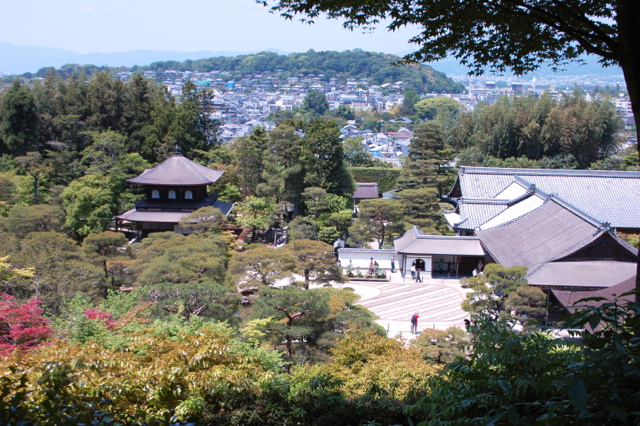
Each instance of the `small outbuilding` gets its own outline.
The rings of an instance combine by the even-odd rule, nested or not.
[[[363,200],[368,199],[379,199],[379,194],[377,182],[373,182],[371,183],[356,183],[357,187],[354,193],[353,197],[356,204]]]

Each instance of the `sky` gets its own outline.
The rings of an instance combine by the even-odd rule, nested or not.
[[[359,48],[363,50],[398,54],[409,51],[413,47],[407,41],[418,32],[415,28],[391,33],[382,26],[372,33],[353,32],[343,29],[339,21],[318,19],[314,25],[303,24],[296,20],[288,21],[278,15],[270,14],[268,9],[251,0],[58,0],[0,0],[0,41],[15,45],[54,47],[81,53],[102,53],[123,52],[140,49],[153,50],[200,51],[254,51],[277,49],[286,52],[302,52],[309,49],[322,50],[343,50]]]

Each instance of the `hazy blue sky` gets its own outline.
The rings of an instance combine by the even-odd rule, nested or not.
[[[412,48],[406,41],[417,31],[408,29],[392,33],[381,27],[373,33],[350,32],[342,28],[340,22],[319,19],[315,25],[306,25],[296,21],[287,21],[251,0],[59,0],[0,0],[0,41],[12,44],[62,48],[81,53],[105,52],[120,52],[140,49],[189,51],[208,50],[252,51],[273,48],[289,52],[305,51],[311,48],[318,50],[343,50],[357,48],[372,51],[394,53],[404,52]]]

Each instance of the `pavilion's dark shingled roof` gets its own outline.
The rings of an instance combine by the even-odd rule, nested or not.
[[[230,213],[235,204],[236,203],[231,203],[225,202],[218,200],[217,200],[213,203],[213,207],[218,209],[227,217]]]
[[[152,169],[146,170],[138,176],[126,181],[130,183],[148,185],[207,185],[216,182],[222,175],[225,171],[211,169],[196,163],[177,153]]]
[[[375,199],[379,198],[378,188],[377,183],[357,183],[357,188],[353,196],[354,199]]]
[[[614,228],[640,228],[640,172],[573,170],[521,169],[470,167],[461,167],[457,180],[449,195],[454,198],[479,199],[494,198],[515,180],[526,186],[532,185],[548,194],[555,194],[574,206],[602,222],[609,222]]]

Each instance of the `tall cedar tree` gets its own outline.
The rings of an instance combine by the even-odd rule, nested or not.
[[[302,160],[303,152],[302,140],[295,128],[288,123],[280,125],[269,134],[270,145],[264,156],[263,183],[258,184],[257,191],[259,196],[273,197],[277,203],[286,202],[297,206],[300,200],[300,195],[303,189],[303,181],[304,177]]]
[[[436,188],[440,196],[450,185],[445,166],[446,162],[451,159],[453,151],[446,149],[444,137],[440,126],[432,122],[416,126],[414,137],[409,146],[409,152],[396,186],[397,190],[416,189],[426,187]]]
[[[237,170],[241,192],[244,198],[250,195],[254,195],[259,184],[264,182],[263,174],[265,153],[269,147],[270,140],[266,132],[260,127],[256,127],[251,135],[235,139],[231,142],[234,153],[234,159]]]
[[[37,138],[38,118],[36,105],[33,96],[29,87],[22,85],[18,79],[14,79],[13,83],[1,99],[0,108],[0,140],[4,143],[0,145],[0,152],[16,155],[22,155],[37,148]]]
[[[301,126],[305,134],[304,140],[307,151],[304,164],[305,174],[304,179],[305,187],[312,186],[323,188],[329,193],[343,196],[355,192],[355,183],[347,168],[347,164],[344,158],[344,153],[338,127],[333,121],[323,120],[313,120]]]

